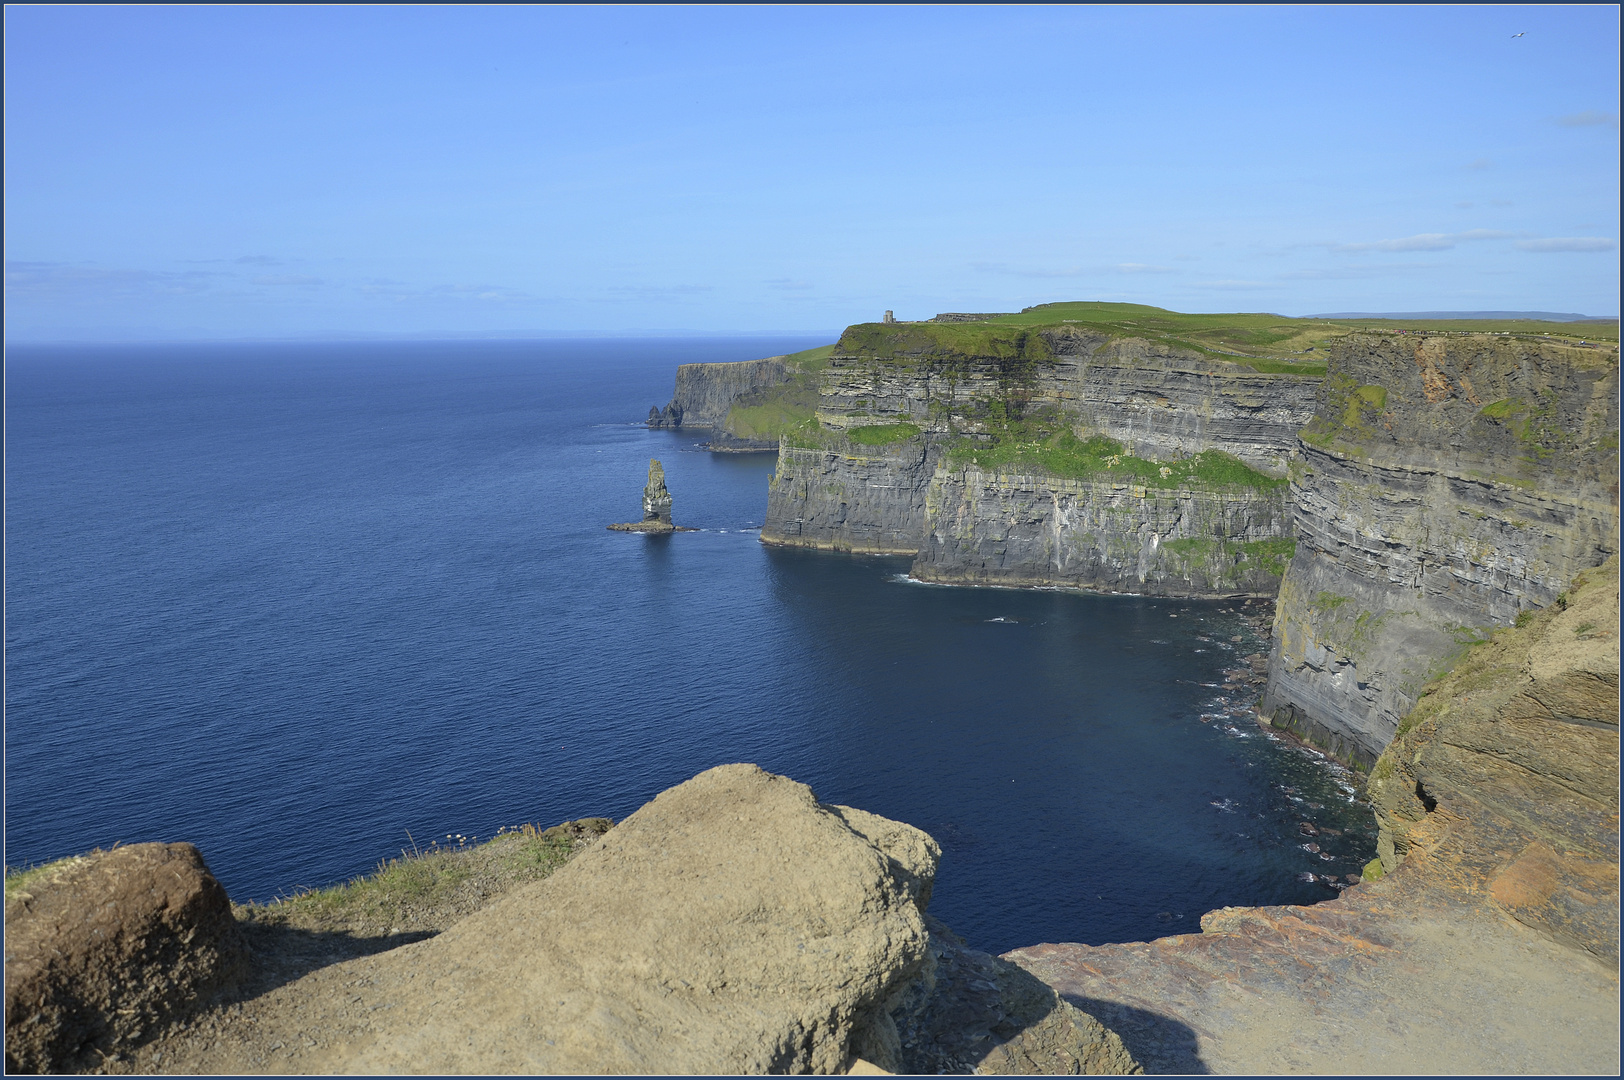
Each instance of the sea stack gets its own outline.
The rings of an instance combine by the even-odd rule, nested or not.
[[[647,483],[643,493],[644,525],[662,524],[667,527],[672,527],[671,515],[672,499],[665,482],[663,467],[658,459],[651,459]]]
[[[651,533],[666,533],[678,531],[692,531],[675,525],[671,521],[672,497],[666,486],[663,467],[658,459],[651,459],[648,480],[643,492],[643,508],[644,516],[641,522],[612,524],[607,527],[612,530]]]

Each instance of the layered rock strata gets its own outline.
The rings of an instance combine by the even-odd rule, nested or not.
[[[795,447],[785,442],[780,448],[777,468],[769,483],[768,506],[761,535],[763,543],[871,554],[916,554],[926,528],[927,500],[939,452],[919,438],[883,447],[867,447],[846,443],[834,448]]]
[[[1290,544],[1284,491],[1268,487],[1152,487],[1113,479],[1063,476],[1027,466],[987,467],[949,461],[946,450],[989,441],[1002,423],[1026,423],[1118,440],[1126,454],[1173,460],[1217,449],[1268,475],[1283,475],[1295,432],[1311,415],[1314,379],[1259,373],[1243,364],[1136,338],[1118,339],[1070,326],[1033,331],[993,331],[978,352],[944,350],[921,324],[854,326],[843,336],[822,378],[816,439],[782,445],[761,540],[773,544],[915,556],[914,575],[924,580],[981,584],[1049,585],[1173,595],[1274,594]],[[887,446],[862,445],[856,437],[891,430],[902,437]]]
[[[1028,333],[1013,356],[943,354],[929,339],[913,340],[906,325],[878,335],[866,325],[843,334],[824,376],[818,417],[833,428],[906,420],[937,436],[984,430],[988,403],[1011,400],[1029,414],[1052,408],[1060,417],[1122,442],[1129,452],[1151,457],[1184,456],[1211,449],[1226,452],[1265,472],[1283,476],[1299,430],[1313,415],[1317,379],[1259,372],[1242,363],[1139,338],[1114,338],[1072,326]]]
[[[1618,545],[1618,351],[1484,335],[1445,337],[1357,335],[1340,340],[1300,446],[1301,461],[1291,474],[1297,550],[1281,586],[1265,711],[1279,724],[1367,768],[1381,753],[1426,682],[1451,665],[1484,628],[1507,625],[1523,611],[1551,604],[1577,573],[1606,559]]]
[[[1618,1074],[1619,1066],[1619,711],[1618,560],[1576,581],[1566,607],[1554,606],[1495,636],[1429,690],[1371,776],[1370,789],[1381,826],[1381,864],[1389,869],[1317,906],[1222,909],[1203,916],[1201,934],[1101,946],[1044,944],[1005,954],[1114,1030],[1151,1073]]]
[[[787,382],[792,374],[784,362],[783,356],[752,361],[725,363],[697,363],[680,365],[677,370],[675,392],[672,400],[663,408],[651,407],[648,423],[649,427],[720,427],[736,400],[750,393]]]
[[[643,518],[640,522],[611,524],[607,528],[618,531],[650,533],[666,533],[691,530],[674,525],[671,519],[672,497],[666,485],[663,467],[658,459],[650,459],[648,479],[642,496]]]
[[[1154,595],[1274,595],[1287,552],[1278,543],[1287,536],[1288,520],[1285,492],[1225,491],[1148,488],[1144,485],[1068,479],[1023,472],[941,467],[934,474],[926,494],[926,535],[910,571],[913,578],[940,583],[1046,585]]]

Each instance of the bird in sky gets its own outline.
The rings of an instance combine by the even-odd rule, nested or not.
[[[1525,32],[1520,32],[1511,36],[1513,39],[1518,38],[1525,36]]]

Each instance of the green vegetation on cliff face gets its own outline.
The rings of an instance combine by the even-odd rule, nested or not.
[[[870,425],[848,428],[845,433],[847,438],[860,445],[879,446],[901,441],[918,436],[921,430],[916,424],[904,422],[886,424]]]
[[[821,376],[836,346],[832,344],[784,356],[783,361],[792,373],[788,382],[741,396],[733,403],[722,425],[723,431],[734,438],[761,443],[775,443],[782,437],[814,424],[819,397]]]
[[[1102,480],[1162,489],[1191,488],[1203,490],[1242,489],[1272,491],[1284,488],[1286,481],[1254,470],[1233,456],[1219,451],[1206,451],[1181,459],[1159,462],[1128,454],[1121,443],[1102,435],[1081,438],[1068,428],[1055,429],[1035,421],[1009,423],[985,439],[961,438],[948,445],[947,462],[956,469],[971,465],[990,470],[1017,468],[1067,479]]]

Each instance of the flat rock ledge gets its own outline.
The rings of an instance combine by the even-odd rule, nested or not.
[[[697,530],[687,527],[677,526],[673,524],[656,520],[627,523],[614,523],[607,526],[608,530],[653,534],[665,534]]]

